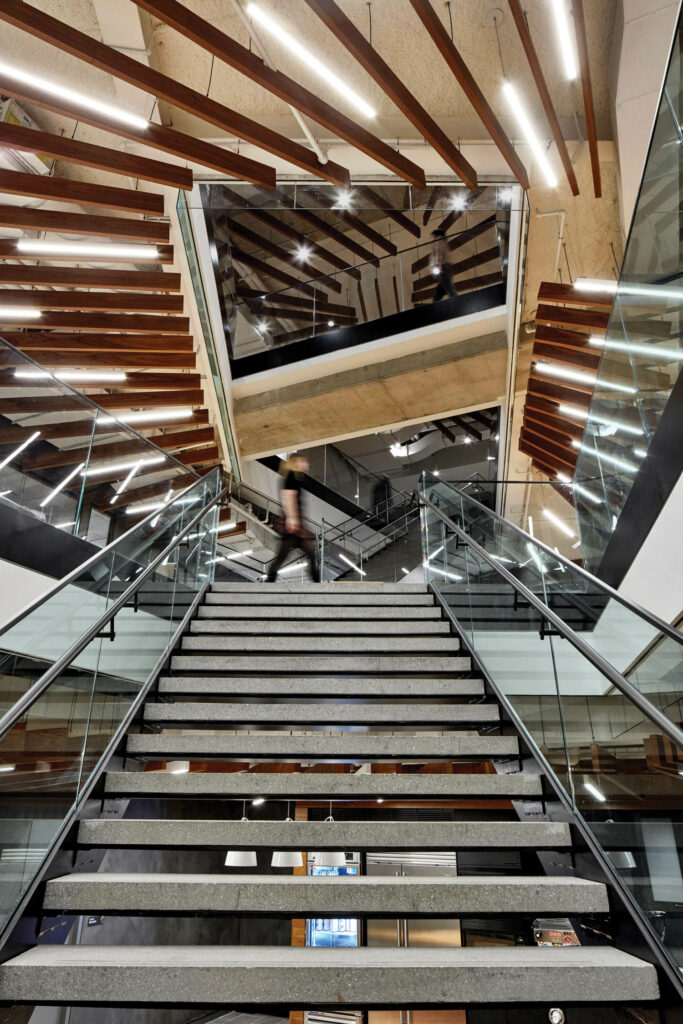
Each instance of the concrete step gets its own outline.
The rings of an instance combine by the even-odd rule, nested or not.
[[[326,760],[417,760],[423,762],[430,760],[464,758],[477,759],[518,755],[518,740],[516,736],[481,736],[455,732],[437,735],[423,734],[412,735],[399,733],[385,735],[323,731],[291,735],[285,731],[259,734],[244,732],[211,734],[202,731],[195,733],[152,733],[130,734],[127,738],[127,754],[172,759],[178,757],[212,758],[217,757],[313,761]]]
[[[498,704],[345,704],[300,704],[176,702],[172,703],[147,703],[144,708],[144,721],[158,723],[197,723],[211,726],[217,723],[308,724],[322,725],[419,724],[441,723],[451,725],[466,723],[493,723],[501,720]]]
[[[350,773],[276,772],[192,772],[177,775],[164,771],[144,771],[140,772],[107,772],[105,779],[105,792],[110,795],[133,796],[166,796],[174,798],[239,798],[270,797],[284,799],[371,799],[436,798],[449,799],[466,798],[540,798],[542,794],[542,781],[540,776],[527,773],[491,774],[393,774],[361,772]]]
[[[252,586],[249,592],[244,594],[223,592],[207,593],[205,602],[209,605],[278,605],[282,607],[303,606],[358,606],[434,606],[434,597],[428,593],[406,593],[372,592],[348,593],[340,586],[338,591],[287,593],[280,593],[271,589]]]
[[[413,584],[391,583],[349,583],[277,582],[262,586],[272,594],[332,594],[343,599],[350,594],[359,594],[416,595],[429,593],[427,583]],[[254,584],[235,582],[214,582],[211,587],[211,593],[234,594],[252,594],[256,588]]]
[[[163,694],[212,695],[231,697],[241,696],[285,697],[323,696],[337,699],[359,697],[404,697],[408,698],[481,696],[485,693],[483,681],[478,679],[406,678],[393,678],[362,676],[352,678],[264,676],[253,677],[207,676],[160,676],[159,692]],[[451,661],[465,663],[464,668],[469,670],[469,659],[458,658]]]
[[[619,950],[604,946],[575,947],[395,948],[329,948],[233,946],[80,946],[43,944],[0,965],[0,999],[4,1003],[110,1005],[153,1007],[279,1007],[291,1009],[338,1007],[371,1008],[440,1006],[448,1008],[493,1004],[560,1006],[566,1003],[636,1004],[659,998],[656,968]]]
[[[336,656],[356,655],[362,653],[389,655],[420,653],[429,655],[460,651],[460,640],[456,637],[425,637],[399,636],[383,637],[307,636],[303,635],[270,637],[258,636],[184,635],[181,645],[182,651],[212,651],[270,653],[286,653],[311,652],[319,655],[332,654]]]
[[[71,914],[230,914],[239,913],[315,917],[340,916],[363,917],[388,915],[396,917],[459,916],[465,914],[589,914],[610,912],[606,886],[578,878],[513,876],[435,877],[368,877],[348,878],[296,876],[136,873],[80,873],[50,880],[45,889],[43,911]]]
[[[80,822],[77,842],[86,847],[126,847],[244,849],[260,847],[282,850],[391,850],[538,849],[561,849],[571,845],[569,826],[565,823],[504,821],[423,821],[303,822],[182,819],[87,819]]]
[[[191,634],[250,635],[287,635],[302,636],[311,635],[327,637],[340,635],[353,637],[374,635],[387,637],[450,634],[450,624],[440,620],[413,620],[409,619],[372,621],[352,619],[326,619],[322,620],[280,619],[274,621],[233,619],[221,619],[198,619],[193,621],[190,628]]]
[[[341,620],[364,621],[368,617],[367,608],[362,605],[334,605],[330,606],[281,604],[282,605],[256,605],[251,604],[232,604],[228,607],[218,604],[201,604],[198,609],[199,619],[228,617],[232,618],[270,620],[286,619]],[[434,605],[402,605],[388,606],[372,605],[372,620],[427,619],[441,619],[441,609]]]
[[[259,673],[268,674],[278,671],[290,675],[294,673],[312,673],[316,675],[327,672],[334,678],[341,675],[349,674],[406,673],[412,676],[420,676],[432,673],[452,675],[457,672],[470,670],[470,657],[408,656],[402,657],[368,654],[359,657],[347,654],[341,658],[342,652],[331,652],[327,655],[288,655],[283,659],[282,654],[273,652],[270,656],[260,657],[254,655],[242,656],[235,654],[220,655],[184,654],[172,656],[171,670],[179,672]]]

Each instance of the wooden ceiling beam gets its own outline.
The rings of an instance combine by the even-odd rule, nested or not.
[[[410,0],[412,6],[430,36],[486,129],[517,180],[525,191],[529,189],[529,179],[525,168],[517,155],[511,142],[490,106],[458,50],[455,46],[429,0]]]
[[[84,268],[69,268],[39,265],[7,264],[0,266],[0,285],[47,286],[69,288],[92,288],[144,292],[148,291],[171,292],[180,292],[181,288],[180,274],[160,271],[130,271]]]
[[[41,433],[41,440],[48,440],[70,438],[85,438],[89,440],[92,434],[93,422],[91,417],[83,420],[66,421],[62,420],[52,423],[36,423],[31,419],[30,425],[25,427],[21,426],[0,427],[0,444],[17,444],[27,439],[39,426]],[[146,427],[142,425],[129,428],[140,431],[155,430],[179,426],[189,429],[191,425],[198,428],[208,423],[208,409],[195,409],[192,418],[181,422],[170,418],[165,421],[161,419],[157,422]],[[113,424],[106,428],[102,427],[98,430],[98,435],[129,433],[124,425]],[[84,411],[81,405],[78,410],[72,408],[63,411]],[[3,400],[3,414],[5,409]]]
[[[503,279],[501,271],[494,273],[470,278],[457,282],[457,290],[458,294],[463,294],[501,283]],[[431,300],[432,293],[431,289],[425,289],[419,293],[413,292],[411,296],[411,300],[415,305],[419,305]],[[436,288],[436,279],[434,279],[434,285]]]
[[[602,194],[597,134],[586,31],[583,4],[582,0],[572,0],[572,7],[574,18],[574,25],[581,79],[582,90],[594,189],[595,198],[601,198]]]
[[[431,191],[425,205],[425,209],[423,215],[423,227],[426,227],[433,213],[437,199],[441,190],[441,186],[434,186]]]
[[[175,262],[173,245],[156,245],[157,254],[153,259],[145,260],[139,258],[134,260],[129,256],[118,256],[109,254],[91,255],[86,256],[88,264],[93,262],[111,264],[123,263],[128,264],[132,263],[140,267],[160,265],[169,265]],[[42,264],[47,263],[75,263],[74,257],[62,254],[31,256],[18,252],[17,245],[17,239],[0,239],[0,261],[9,260],[22,260],[25,265],[35,265],[36,260]]]
[[[101,236],[129,241],[152,243],[169,243],[169,224],[164,222],[113,216],[109,217],[60,211],[37,209],[18,206],[0,205],[0,226],[86,236]],[[0,137],[3,127],[0,122]]]
[[[491,431],[493,427],[493,419],[481,410],[476,410],[467,414],[487,430]]]
[[[0,193],[32,197],[50,201],[56,201],[87,206],[115,209],[127,212],[160,217],[164,215],[164,195],[133,189],[119,188],[45,175],[12,171],[0,167]],[[31,8],[33,17],[36,9]]]
[[[456,441],[456,435],[440,420],[433,420],[433,424],[446,440],[454,444]]]
[[[309,7],[313,10],[335,37],[364,69],[446,163],[472,191],[477,188],[477,172],[462,155],[446,134],[379,54],[333,0],[306,0]]]
[[[271,68],[258,56],[219,30],[215,24],[200,17],[175,0],[134,0],[139,6],[238,71],[285,102],[293,106],[317,123],[374,159],[395,174],[418,187],[424,187],[424,171],[334,107],[281,72]]]
[[[451,265],[454,276],[486,264],[494,260],[500,260],[500,251],[497,245]],[[413,282],[413,289],[415,292],[435,286],[437,282],[434,274],[429,274]],[[457,291],[457,281],[455,286]]]
[[[542,323],[537,323],[535,334],[535,340],[558,348],[579,349],[588,349],[591,335],[575,330],[552,326]],[[592,345],[589,350],[600,354],[600,350]]]
[[[507,0],[534,80],[571,190],[574,196],[579,195],[579,187],[574,170],[541,66],[528,26],[520,0]]]
[[[326,209],[330,211],[351,230],[355,230],[369,241],[385,251],[389,255],[397,255],[397,246],[392,242],[363,221],[360,217],[338,207],[333,199],[322,193],[313,186],[303,186],[302,191],[314,194],[316,198]]]
[[[98,394],[96,403],[103,408],[109,410],[147,409],[170,406],[176,407],[187,406],[202,406],[204,399],[203,392],[200,388],[183,391],[171,391],[161,392],[157,390],[120,393],[114,394]]]
[[[573,467],[576,461],[578,450],[574,448],[569,444],[542,436],[530,431],[528,427],[522,426],[521,438],[552,455],[557,462],[562,462],[569,467]]]
[[[580,439],[584,431],[584,423],[574,420],[570,420],[562,416],[552,417],[537,411],[532,408],[526,408],[524,414],[523,421],[526,425],[533,423],[542,428],[566,437]]]
[[[535,377],[533,373],[529,375],[528,388],[528,393],[556,400],[561,403],[565,403],[577,405],[586,409],[589,407],[593,391],[592,387],[568,383],[559,383],[546,378]]]
[[[160,372],[149,372],[134,370],[126,374],[126,380],[108,385],[89,385],[85,383],[80,384],[78,388],[84,390],[90,387],[110,387],[118,391],[142,389],[146,390],[156,388],[161,391],[176,390],[183,390],[189,388],[199,388],[201,384],[201,375],[197,372],[186,373]]]
[[[355,316],[355,310],[352,306],[302,298],[297,296],[288,296],[278,292],[272,299],[280,306],[291,306],[304,310],[316,310],[320,313],[338,314],[342,316]],[[263,293],[256,289],[249,288],[240,281],[237,286],[237,294],[242,299],[257,313],[263,302],[262,297]]]
[[[35,308],[51,310],[81,310],[129,312],[182,313],[184,305],[183,294],[123,292],[68,291],[49,290],[0,288],[0,319],[4,316],[1,309],[5,304],[18,308]]]
[[[231,247],[233,260],[252,268],[262,275],[279,281],[287,287],[300,291],[305,294],[311,295],[322,294],[326,300],[328,295],[322,289],[314,288],[311,284],[303,282],[278,268],[274,267],[233,244]],[[328,287],[327,282],[324,287]]]
[[[194,345],[192,336],[184,334],[173,335],[133,334],[104,334],[100,335],[59,332],[43,332],[30,330],[21,332],[3,332],[3,338],[11,344],[23,351],[58,352],[82,352],[86,354],[111,352],[122,353],[130,350],[140,353],[193,353]]]
[[[64,161],[134,178],[139,178],[178,189],[191,190],[193,182],[192,171],[188,168],[119,151],[113,160],[111,147],[95,145],[3,122],[0,125],[0,146],[52,157]]]
[[[368,186],[354,186],[354,192],[359,194],[374,207],[384,213],[386,217],[394,221],[397,225],[410,233],[419,240],[421,233],[419,226],[409,219],[404,213],[387,207],[385,200],[372,188]]]
[[[260,235],[231,217],[228,221],[228,231],[235,234],[268,253],[283,263],[295,270],[303,271],[304,267],[296,258],[295,254],[289,252],[281,246]],[[321,283],[322,288],[332,290],[336,292],[341,292],[342,288],[341,284],[337,281],[326,276]]]
[[[66,369],[104,369],[130,371],[146,369],[156,371],[189,369],[193,370],[196,366],[196,357],[194,352],[181,353],[175,352],[165,353],[126,352],[96,353],[78,350],[69,352],[53,352],[45,351],[40,354],[40,364],[47,369],[61,370]]]
[[[77,102],[71,102],[34,86],[18,82],[11,76],[2,73],[0,68],[0,93],[13,97],[22,102],[90,125],[102,131],[137,142],[146,147],[152,148],[248,182],[273,189],[276,183],[276,173],[273,167],[165,126],[150,122],[143,128],[107,119],[89,111]]]
[[[124,314],[83,312],[76,310],[72,312],[66,311],[59,311],[43,313],[40,318],[40,327],[46,329],[58,329],[62,328],[92,332],[108,331],[140,333],[167,334],[189,333],[189,318],[182,316],[169,316],[146,314]],[[0,308],[0,325],[24,326],[26,321],[19,315],[13,317]]]
[[[78,58],[192,115],[295,165],[305,171],[343,187],[348,187],[350,176],[347,170],[330,160],[323,165],[309,149],[267,128],[255,121],[116,50],[107,46],[64,23],[18,0],[7,0],[0,9],[0,18]]]
[[[174,459],[184,465],[189,466],[193,466],[202,465],[209,462],[212,463],[220,458],[220,453],[216,444],[213,445],[183,450],[174,453]]]
[[[615,296],[607,292],[583,292],[577,289],[573,285],[548,282],[541,282],[537,298],[539,302],[558,303],[570,305],[595,307],[604,310],[611,310]]]
[[[560,471],[567,472],[571,475],[575,468],[577,451],[573,449],[568,451],[557,445],[539,438],[535,435],[529,435],[523,428],[520,437],[520,450],[531,456],[535,455],[543,459]]]
[[[249,211],[250,215],[301,244],[305,244],[321,251],[332,265],[359,279],[360,273],[349,267],[341,258],[324,250],[310,239],[276,218],[266,210],[262,210],[233,190],[223,185],[223,192],[226,198],[236,206]],[[356,243],[348,240],[344,234],[329,226],[312,212],[295,208],[292,199],[288,203],[282,195],[279,200],[284,208],[313,227],[323,232],[339,244],[364,260],[376,260],[373,254]]]
[[[151,442],[158,447],[166,451],[180,449],[184,446],[215,442],[213,427],[207,427],[201,429],[189,430],[173,434],[158,434],[144,438],[134,438],[124,441],[109,443],[105,442],[93,446],[87,445],[78,448],[62,449],[37,455],[24,459],[21,464],[22,470],[29,470],[74,465],[93,459],[117,458],[140,452],[142,454],[148,451],[146,442]]]
[[[495,227],[496,221],[496,215],[492,214],[473,226],[457,233],[455,236],[447,240],[447,244],[450,251],[454,251]],[[423,269],[429,264],[431,257],[431,251],[428,251],[425,255],[421,257],[411,265],[411,272],[416,273]]]
[[[165,497],[171,483],[175,493],[194,483],[199,477],[194,473],[181,474],[168,479],[154,483],[144,485],[140,487],[126,490],[118,507],[123,508],[141,502],[146,502],[157,497]],[[96,502],[95,507],[106,509],[110,509],[110,501],[108,497],[106,500]]]
[[[274,305],[266,305],[259,311],[262,316],[277,319],[285,319],[294,321],[309,322],[317,322],[323,310],[312,311]],[[356,323],[358,318],[354,312],[350,314],[336,314],[337,326],[345,326]],[[274,303],[277,303],[277,295],[272,297]]]
[[[454,421],[469,435],[479,442],[483,440],[483,435],[474,427],[461,416],[453,416]]]
[[[599,351],[595,349],[567,348],[559,348],[537,340],[533,347],[533,357],[547,359],[567,365],[590,371],[594,371],[598,368],[600,361]]]
[[[595,333],[605,333],[609,322],[609,313],[605,311],[560,307],[544,304],[539,304],[535,320],[562,327],[583,328]]]

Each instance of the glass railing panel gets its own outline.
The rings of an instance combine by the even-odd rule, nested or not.
[[[65,819],[82,793],[159,662],[164,656],[181,621],[204,584],[212,578],[217,536],[218,508],[215,504],[139,588],[135,600],[119,609],[112,623],[85,645],[0,739],[0,930],[25,892],[59,834]],[[150,543],[140,545],[139,555],[130,550],[127,558],[103,559],[103,574],[95,591],[80,587],[81,609],[77,617],[81,636],[139,573],[222,489],[217,471],[194,486],[200,501],[191,506],[182,498],[164,512],[164,518],[153,528],[149,522],[140,525]],[[50,652],[34,652],[44,669],[72,644],[73,630],[61,631],[57,622]]]
[[[15,623],[0,631],[0,707],[7,710],[38,676],[59,658],[120,595],[175,537],[183,527],[220,489],[220,476],[214,471],[146,518],[115,543],[90,560],[63,586],[47,597]],[[172,569],[164,566],[155,575],[159,587],[165,587],[163,577],[167,575],[174,587],[176,578]],[[141,646],[138,672],[143,674],[150,663]],[[146,599],[145,591],[139,595],[139,602]],[[204,540],[190,542],[205,544]]]
[[[683,635],[680,641],[664,636],[655,625],[620,601],[595,578],[580,572],[570,563],[541,545],[534,537],[520,532],[463,493],[454,490],[438,478],[424,474],[422,488],[424,495],[445,514],[504,569],[508,571],[554,612],[565,626],[577,633],[598,655],[623,674],[640,659],[643,652],[652,644],[661,644],[661,666],[666,655],[666,678],[659,683],[660,693],[653,689],[651,672],[635,669],[629,677],[632,684],[670,716],[675,708],[674,723],[681,722],[677,701],[683,694]],[[557,656],[567,671],[582,661],[570,644],[559,647]],[[530,611],[531,615],[539,622],[538,612]]]

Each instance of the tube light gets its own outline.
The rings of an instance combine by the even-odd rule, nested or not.
[[[574,531],[569,528],[561,519],[548,509],[544,509],[543,512],[544,516],[558,529],[571,539],[574,539],[576,535]]]
[[[159,252],[156,246],[107,243],[57,242],[43,240],[22,238],[17,241],[17,250],[28,255],[44,255],[63,256],[71,258],[76,256],[95,257],[110,257],[114,259],[146,260],[159,258]]]
[[[149,128],[149,122],[144,118],[103,101],[96,99],[89,95],[69,88],[53,80],[41,77],[0,61],[0,72],[20,83],[35,87],[54,97],[73,102],[87,110],[100,114],[112,120],[143,130]]]
[[[59,485],[50,492],[47,497],[40,502],[40,507],[43,508],[47,506],[57,494],[61,492],[68,483],[83,470],[86,462],[83,462],[76,467],[61,481]]]
[[[634,448],[633,451],[636,456],[642,458],[646,458],[648,454],[648,450],[641,448]]]
[[[571,443],[573,447],[585,452],[600,461],[604,461],[610,463],[619,469],[629,472],[637,472],[639,467],[605,452],[598,452],[590,446],[573,439]]]
[[[176,760],[172,761],[166,762],[166,771],[172,774],[185,774],[190,772],[190,761]]]
[[[166,504],[165,500],[164,502],[150,503],[133,506],[127,506],[125,515],[134,515],[156,511],[164,508]]]
[[[7,495],[12,493],[10,488],[6,490],[0,491],[0,498],[7,496]]]
[[[16,768],[15,764],[6,763],[4,764],[0,764],[0,772],[6,773],[14,771]]]
[[[565,4],[565,0],[552,0],[551,4],[554,16],[556,33],[567,79],[574,80],[578,77],[578,67],[573,36],[567,10]]]
[[[272,18],[255,3],[249,3],[246,9],[247,14],[269,32],[312,71],[334,88],[368,118],[373,118],[377,115],[374,109],[328,67],[292,36],[276,21]]]
[[[114,504],[119,496],[126,488],[134,476],[142,466],[142,462],[139,461],[133,465],[130,471],[118,488],[116,490],[115,495],[110,499],[110,504]]]
[[[529,515],[528,518],[528,530],[529,534],[533,537],[535,537],[533,519],[531,515]]]
[[[55,379],[67,382],[120,383],[126,381],[126,373],[121,371],[88,371],[72,370],[48,372],[49,371],[17,370],[14,375],[15,379],[28,380],[36,380]]]
[[[573,491],[584,496],[589,500],[595,504],[601,504],[602,500],[597,496],[582,486],[573,482],[567,475],[561,472],[557,472],[556,476],[556,480],[571,487]]]
[[[653,344],[633,344],[629,342],[623,342],[608,340],[592,335],[589,339],[589,345],[607,350],[624,352],[629,354],[642,355],[655,359],[660,358],[663,362],[683,360],[683,349],[675,349],[663,347]]]
[[[557,186],[558,181],[539,139],[534,130],[514,87],[508,81],[503,84],[503,92],[520,128],[526,139],[542,172],[548,186],[553,188]]]
[[[404,567],[401,567],[401,571],[405,574],[409,574],[409,572],[411,571]]]
[[[659,300],[668,299],[679,303],[683,297],[683,288],[674,288],[656,284],[649,285],[630,282],[585,278],[578,278],[574,284],[576,290],[588,292],[608,292],[622,296],[628,296]]]
[[[283,568],[278,571],[278,575],[302,569],[306,563],[303,559],[287,566]]]
[[[24,450],[36,439],[40,436],[41,431],[39,430],[32,433],[27,440],[22,443],[1,462],[0,463],[0,471],[11,462],[17,456]]]
[[[618,282],[615,280],[609,280],[586,278],[577,278],[573,285],[575,290],[593,293],[608,292],[612,294],[616,294],[618,287]]]
[[[335,326],[335,321],[331,319],[327,321],[327,325],[330,329],[331,328]]]
[[[180,420],[192,417],[194,412],[190,406],[181,408],[171,409],[162,411],[136,412],[123,413],[116,417],[112,416],[98,416],[97,426],[105,426],[121,424],[132,425],[130,424],[141,425],[151,423]]]
[[[245,551],[237,551],[232,554],[225,556],[226,560],[233,560],[242,557],[250,556],[253,552],[252,549],[249,549]]]
[[[408,452],[402,444],[398,443],[395,443],[390,446],[389,450],[393,457],[408,457]]]
[[[576,407],[563,404],[560,404],[559,409],[560,413],[573,418],[596,423],[624,431],[635,436],[642,436],[643,432],[642,428],[635,427],[631,425],[605,417],[589,413]]]
[[[251,802],[253,807],[254,806],[259,806],[265,803],[265,798],[261,797],[255,797]]]
[[[597,376],[588,372],[571,370],[545,362],[540,362],[536,361],[534,365],[535,371],[541,373],[542,375],[584,384],[587,386],[595,387],[597,383]],[[606,389],[610,389],[629,394],[635,394],[635,388],[600,380],[600,387]]]
[[[22,319],[31,320],[39,319],[42,315],[42,311],[38,308],[30,307],[4,306],[0,305],[0,323],[9,319],[16,320]]]
[[[96,476],[102,474],[124,472],[136,466],[142,467],[154,465],[165,462],[167,457],[163,455],[159,455],[139,460],[130,461],[119,463],[101,463],[89,467],[83,472],[83,476]],[[85,462],[81,465],[85,466]]]
[[[594,798],[600,802],[605,802],[606,798],[595,786],[590,783],[584,783],[584,787]]]
[[[72,521],[68,521],[51,524],[55,527],[53,528],[61,529],[65,529],[72,526],[76,525],[76,520]]]
[[[533,544],[528,541],[526,546],[531,556],[531,559],[541,574],[545,574],[546,570]]]
[[[230,523],[213,528],[211,532],[220,533],[230,531],[236,528],[237,524],[235,523]]]
[[[349,559],[344,555],[340,553],[339,558],[362,576],[367,574],[357,566]]]
[[[452,573],[447,572],[436,567],[422,563],[433,573],[437,573],[447,579],[450,579],[456,581],[462,581],[463,577],[459,575]]]

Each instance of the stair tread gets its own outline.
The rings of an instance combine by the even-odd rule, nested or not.
[[[528,773],[491,774],[422,774],[348,773],[216,772],[192,772],[178,775],[167,772],[109,772],[106,776],[106,792],[152,795],[161,794],[196,797],[227,796],[246,797],[261,796],[341,798],[346,797],[360,798],[441,797],[450,798],[464,796],[479,797],[542,796],[541,776]]]
[[[406,636],[370,637],[361,636],[353,637],[308,636],[300,634],[290,637],[198,635],[192,634],[183,636],[181,647],[182,651],[245,651],[282,653],[312,651],[319,655],[330,653],[345,656],[365,652],[384,655],[389,655],[401,652],[418,652],[427,654],[460,651],[460,640],[455,637],[416,637]]]
[[[308,760],[320,760],[328,758],[389,759],[403,758],[425,761],[437,758],[508,756],[518,756],[519,744],[516,736],[481,736],[455,732],[437,735],[374,734],[318,731],[297,735],[274,732],[259,735],[246,732],[215,734],[200,732],[130,734],[127,738],[127,753],[134,754],[210,757],[227,755],[260,757],[268,759],[292,757]]]
[[[78,841],[83,845],[107,846],[212,847],[223,849],[261,847],[302,850],[332,849],[413,850],[503,848],[562,848],[571,845],[569,825],[557,822],[497,821],[413,822],[382,821],[290,822],[284,825],[282,821],[248,821],[201,819],[85,819],[79,823]]]
[[[374,593],[395,594],[428,594],[428,585],[424,583],[413,583],[409,584],[399,583],[343,583],[329,582],[322,583],[308,582],[275,582],[263,586],[270,594],[287,594],[308,593],[321,594],[330,593],[343,599],[350,594],[370,594]],[[211,593],[244,593],[248,594],[253,593],[255,584],[251,583],[231,582],[214,582],[211,586]]]
[[[419,620],[402,619],[395,621],[386,620],[374,621],[346,619],[326,619],[322,621],[280,618],[274,621],[234,619],[225,618],[221,619],[203,618],[192,621],[191,626],[191,634],[217,634],[221,635],[244,634],[283,634],[327,636],[329,634],[347,634],[352,636],[375,635],[390,637],[396,635],[400,636],[450,634],[450,627],[447,622],[439,620]]]
[[[315,695],[331,697],[354,696],[367,696],[371,686],[373,696],[412,697],[435,696],[479,696],[484,694],[484,685],[481,679],[440,679],[388,678],[359,676],[355,678],[306,677],[231,677],[161,676],[159,683],[159,693],[168,693],[246,695],[289,695],[296,696]]]
[[[498,704],[380,704],[360,705],[256,703],[192,702],[147,703],[144,708],[144,720],[160,722],[265,722],[326,724],[330,723],[367,724],[383,722],[392,723],[427,722],[497,722],[501,718]]]
[[[261,657],[254,655],[242,656],[235,654],[204,654],[196,653],[174,655],[171,662],[171,670],[177,671],[256,672],[260,673],[287,672],[332,673],[336,675],[366,673],[393,673],[401,672],[417,675],[429,673],[451,673],[470,669],[470,658],[465,656],[400,656],[368,654],[362,658],[347,654],[342,659],[339,652],[331,652],[327,655],[319,653],[308,655],[288,655],[285,660],[281,656],[282,652],[271,652],[269,656]]]
[[[393,948],[333,948],[229,946],[112,946],[43,944],[25,952],[0,966],[0,999],[7,1002],[90,1004],[103,1003],[160,1006],[276,1005],[320,1008],[326,1006],[423,1006],[428,992],[430,1005],[456,1006],[492,1003],[547,1004],[551,992],[554,1005],[572,1001],[621,1004],[658,999],[659,992],[655,967],[619,950],[604,946],[575,947]]]
[[[202,604],[198,610],[199,620],[224,617],[266,620],[291,619],[302,620],[311,619],[364,621],[367,614],[367,608],[362,605],[333,604],[328,606],[321,606],[316,603],[310,605],[286,604],[253,604],[235,603],[230,605],[212,604]],[[380,605],[374,604],[372,612],[373,619],[392,620],[413,619],[428,620],[441,618],[441,609],[435,605],[422,604],[418,605]]]
[[[413,914],[447,916],[468,913],[606,913],[610,908],[605,884],[572,877],[520,876],[464,876],[399,877],[365,876],[341,878],[324,876],[150,873],[100,872],[67,875],[47,882],[43,906],[44,910],[101,912],[122,911],[164,911],[266,912],[302,915],[396,913],[399,917]]]
[[[282,593],[264,588],[262,593],[260,589],[255,593],[241,594],[236,592],[232,593],[227,592],[207,593],[206,600],[209,605],[225,605],[245,603],[252,605],[307,605],[318,606],[322,605],[365,606],[382,605],[386,606],[403,605],[434,606],[434,597],[428,593],[397,593],[393,594],[385,592],[352,593],[316,592]]]

